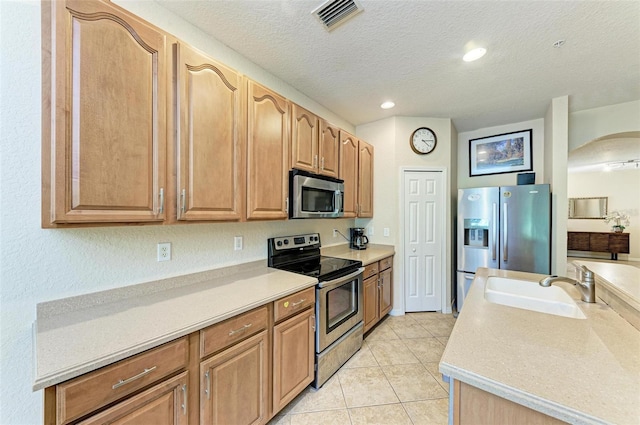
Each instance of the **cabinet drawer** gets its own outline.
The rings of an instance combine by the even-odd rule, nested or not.
[[[219,323],[200,331],[200,352],[201,358],[216,352],[259,332],[266,328],[268,316],[267,307],[263,306]]]
[[[387,269],[391,267],[393,263],[393,258],[392,256],[383,259],[379,261],[379,271],[382,271]]]
[[[182,338],[178,340],[153,349],[117,363],[89,373],[61,384],[57,385],[57,424],[66,424],[97,409],[109,404],[161,379],[178,370],[186,367],[188,362],[188,338]]]
[[[365,266],[365,269],[363,273],[363,279],[366,279],[372,276],[377,274],[379,270],[379,266],[378,262],[376,262]]]
[[[315,286],[307,289],[277,300],[274,304],[274,321],[277,322],[298,312],[306,309],[306,308],[315,304]]]

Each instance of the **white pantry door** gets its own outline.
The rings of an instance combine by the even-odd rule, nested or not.
[[[405,312],[430,311],[442,311],[442,292],[444,288],[444,274],[442,268],[442,263],[444,252],[442,243],[445,233],[445,223],[443,214],[445,198],[444,193],[443,173],[438,171],[404,171],[404,198],[404,254]]]

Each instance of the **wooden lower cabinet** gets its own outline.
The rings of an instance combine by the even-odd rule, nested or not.
[[[309,385],[314,380],[315,328],[315,287],[309,287],[162,345],[61,383],[44,388],[44,425],[101,424],[111,423],[124,424],[183,425],[189,424],[252,425],[265,424]]]
[[[268,333],[266,330],[202,362],[200,368],[201,392],[200,397],[200,424],[262,424],[268,422],[267,397],[269,389],[268,368]]]
[[[179,375],[163,382],[137,395],[123,401],[110,408],[78,423],[84,425],[114,424],[125,425],[143,424],[166,425],[188,425],[188,372],[184,372]]]
[[[282,409],[313,381],[314,377],[315,327],[315,321],[314,310],[311,308],[297,315],[274,326],[273,339],[273,408],[274,414]]]
[[[504,424],[553,425],[565,424],[565,422],[518,404],[454,379],[453,410],[453,425],[471,424],[475,425]]]
[[[391,311],[393,302],[392,297],[392,279],[393,271],[392,266],[393,260],[392,256],[366,266],[365,268],[363,286],[363,294],[364,304],[363,309],[364,331],[365,333],[376,324],[387,314]]]

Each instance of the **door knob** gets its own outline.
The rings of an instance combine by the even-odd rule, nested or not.
[[[412,252],[416,252],[416,251],[415,247],[413,250],[412,248]]]

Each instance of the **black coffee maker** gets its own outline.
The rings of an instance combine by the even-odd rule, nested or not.
[[[364,250],[369,242],[367,236],[365,236],[365,228],[350,228],[350,248],[353,249]]]

